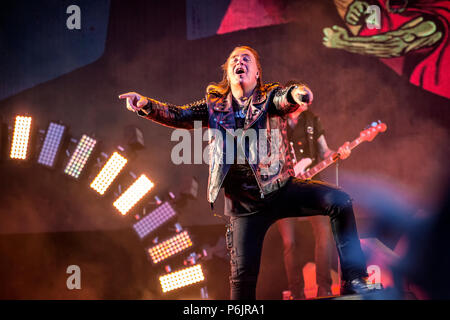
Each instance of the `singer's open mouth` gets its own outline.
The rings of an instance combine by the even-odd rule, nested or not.
[[[237,67],[235,70],[235,74],[243,74],[245,73],[245,69],[242,67]]]

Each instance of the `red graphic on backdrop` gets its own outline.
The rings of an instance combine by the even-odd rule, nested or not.
[[[415,63],[404,56],[398,58],[382,59],[382,61],[399,73],[410,71],[409,78],[411,83],[432,92],[445,97],[450,98],[450,54],[449,37],[450,5],[449,1],[433,1],[421,0],[406,8],[406,10],[400,14],[388,12],[385,5],[385,1],[377,0],[381,9],[381,29],[371,29],[365,28],[361,30],[360,35],[370,35],[382,33],[391,30],[396,30],[409,21],[422,16],[426,19],[432,19],[436,24],[437,30],[442,32],[442,38],[436,46],[429,48],[420,49],[411,53],[421,60],[413,66],[407,64],[411,63]],[[423,56],[422,60],[419,56]]]
[[[281,24],[288,22],[284,15],[284,8],[281,1],[267,0],[248,0],[244,2],[241,0],[232,0],[228,8],[220,26],[216,34],[222,34],[245,29]]]

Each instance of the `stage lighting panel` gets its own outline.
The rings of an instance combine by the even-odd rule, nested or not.
[[[91,154],[97,142],[96,139],[90,137],[86,135],[83,135],[79,142],[68,163],[64,171],[67,174],[75,178],[79,178],[79,177]]]
[[[40,152],[38,159],[38,163],[48,167],[54,167],[56,157],[60,148],[63,137],[66,130],[66,126],[57,123],[51,122],[47,130],[43,145]]]
[[[162,225],[172,218],[176,216],[176,212],[170,205],[168,202],[165,202],[133,225],[134,230],[136,231],[138,235],[141,239],[143,238]]]
[[[187,231],[184,231],[148,249],[148,252],[151,258],[153,263],[156,264],[172,256],[185,250],[193,245],[192,241]]]
[[[128,160],[117,152],[114,152],[98,174],[97,175],[91,184],[91,188],[98,192],[99,194],[103,195],[108,188],[123,168],[126,164]]]
[[[158,277],[159,279],[163,293],[167,292],[190,285],[204,281],[205,279],[202,268],[200,264],[198,264],[166,275]]]
[[[143,174],[116,200],[113,204],[120,212],[123,215],[127,214],[132,207],[153,188],[154,184]]]
[[[30,136],[32,118],[28,116],[16,116],[14,128],[13,137],[10,154],[10,159],[16,159],[25,160],[27,157],[28,148]]]

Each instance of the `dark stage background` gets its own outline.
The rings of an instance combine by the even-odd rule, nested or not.
[[[175,142],[170,141],[172,129],[139,118],[127,110],[117,96],[128,91],[135,91],[159,100],[179,104],[201,99],[209,82],[221,80],[220,66],[235,46],[248,45],[256,49],[261,57],[264,82],[286,82],[292,78],[307,82],[314,92],[313,110],[321,117],[329,146],[336,149],[345,141],[354,139],[371,122],[379,120],[387,124],[388,130],[369,143],[362,144],[339,168],[339,185],[353,196],[360,237],[377,237],[393,251],[400,236],[395,230],[376,230],[372,228],[374,202],[369,197],[371,191],[378,190],[381,201],[388,200],[401,211],[412,214],[420,210],[427,212],[436,207],[441,196],[448,151],[449,100],[411,84],[406,77],[400,76],[376,58],[327,48],[322,44],[323,28],[343,24],[332,1],[285,1],[282,6],[290,18],[285,23],[262,26],[222,34],[214,24],[205,22],[204,33],[192,29],[190,12],[199,1],[112,1],[90,4],[86,1],[43,1],[42,5],[8,1],[1,13],[1,89],[0,111],[3,123],[11,125],[14,114],[31,114],[36,129],[45,129],[50,120],[59,120],[69,126],[71,136],[78,138],[84,133],[94,134],[101,142],[101,151],[108,153],[123,140],[124,126],[135,125],[142,130],[146,145],[128,165],[136,174],[145,173],[156,185],[145,201],[150,201],[156,195],[166,199],[169,191],[177,192],[182,178],[195,176],[199,183],[199,196],[179,210],[179,224],[193,230],[201,244],[215,245],[225,234],[225,219],[213,215],[206,200],[207,164],[173,165],[170,155]],[[2,299],[117,299],[164,299],[155,280],[157,273],[146,258],[144,247],[131,228],[129,219],[120,216],[112,205],[113,194],[101,198],[91,190],[87,179],[76,181],[65,177],[60,167],[50,171],[34,163],[18,164],[3,158],[0,167],[0,278]],[[287,285],[282,262],[282,241],[274,225],[266,236],[258,295],[262,299],[279,299]],[[210,281],[207,285],[211,299],[228,299],[228,261],[223,248],[206,262]],[[313,236],[309,224],[304,221],[298,225],[304,262],[313,261]],[[66,287],[66,267],[72,264],[80,265],[82,272],[82,290],[69,291]],[[71,4],[79,4],[82,14],[82,30],[68,30],[65,25],[66,9]],[[218,1],[214,16],[225,15],[225,10],[231,1]],[[172,297],[183,299],[199,297],[197,288]],[[335,183],[334,166],[325,172],[326,180]],[[223,204],[220,196],[213,212],[221,214]]]

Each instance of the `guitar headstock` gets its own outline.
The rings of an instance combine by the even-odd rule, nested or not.
[[[372,141],[376,136],[379,132],[384,132],[388,129],[386,124],[379,121],[377,122],[374,122],[366,129],[360,132],[360,138],[366,141]]]

